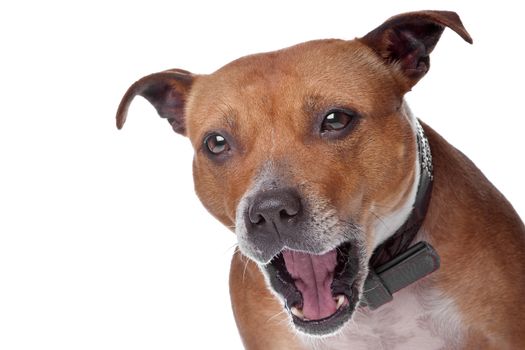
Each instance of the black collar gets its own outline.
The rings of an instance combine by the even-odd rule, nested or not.
[[[420,242],[410,247],[424,220],[430,200],[432,190],[433,176],[432,158],[429,143],[422,127],[417,119],[415,119],[417,144],[420,163],[420,178],[415,201],[411,213],[403,225],[389,238],[375,249],[369,264],[369,274],[365,283],[365,290],[364,294],[366,302],[369,308],[374,309],[393,299],[392,294],[438,269],[440,261],[436,251],[426,242]]]

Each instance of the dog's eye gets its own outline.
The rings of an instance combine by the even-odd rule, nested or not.
[[[321,125],[321,133],[341,130],[345,128],[349,125],[352,120],[353,116],[348,113],[341,111],[333,111],[326,115]]]
[[[204,143],[206,147],[212,154],[217,155],[221,154],[230,150],[230,146],[226,140],[222,135],[218,134],[212,134],[208,136],[205,139]]]

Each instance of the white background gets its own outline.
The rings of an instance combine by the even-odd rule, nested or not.
[[[113,117],[121,97],[130,84],[145,74],[176,67],[207,74],[233,59],[246,54],[277,49],[311,39],[334,37],[348,39],[363,35],[395,13],[419,9],[448,9],[458,11],[475,42],[471,47],[447,29],[432,56],[431,72],[406,96],[415,114],[469,156],[507,197],[523,218],[525,211],[523,176],[525,76],[522,13],[520,2],[430,1],[337,1],[299,2],[269,1],[237,4],[227,1],[168,1],[109,3],[63,1],[5,2],[0,11],[0,349],[126,349],[241,348],[231,311],[227,283],[229,264],[236,238],[205,211],[194,194],[191,173],[192,150],[188,140],[172,132],[166,122],[158,118],[152,106],[140,98],[133,102],[125,129],[116,131]]]

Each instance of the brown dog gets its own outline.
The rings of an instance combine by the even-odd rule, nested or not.
[[[222,224],[235,228],[240,248],[233,256],[230,283],[233,311],[245,346],[250,349],[339,348],[366,349],[525,349],[525,227],[512,207],[469,160],[426,125],[422,128],[404,103],[404,96],[429,70],[429,56],[446,26],[471,43],[471,39],[455,12],[425,11],[395,16],[365,36],[352,41],[330,40],[307,42],[284,50],[240,58],[210,75],[195,75],[177,68],[143,77],[129,88],[117,111],[117,127],[123,127],[129,105],[136,94],[145,97],[178,133],[188,136],[195,148],[194,169],[195,190],[204,205]]]

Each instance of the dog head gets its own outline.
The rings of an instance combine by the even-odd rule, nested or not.
[[[279,51],[243,57],[208,75],[195,75],[183,70],[170,70],[144,77],[131,86],[121,102],[117,115],[117,127],[123,126],[129,104],[136,94],[142,96],[154,105],[161,117],[166,118],[176,132],[188,136],[195,150],[193,169],[196,192],[204,205],[223,224],[235,229],[241,252],[259,264],[271,289],[283,302],[298,330],[311,335],[326,335],[337,331],[352,315],[360,300],[369,260],[373,250],[399,227],[409,215],[415,198],[419,174],[415,124],[402,98],[428,71],[430,54],[446,26],[450,27],[468,42],[472,41],[454,12],[425,11],[403,14],[392,18],[362,38],[350,41],[336,40],[311,41]]]

